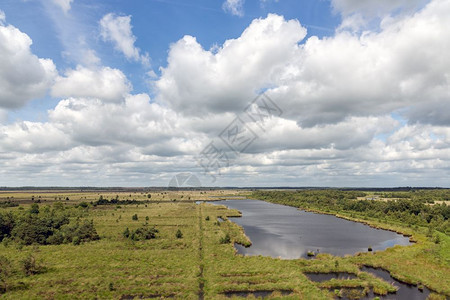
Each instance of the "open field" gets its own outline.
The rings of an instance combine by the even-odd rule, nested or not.
[[[394,247],[382,252],[368,253],[345,257],[335,257],[325,254],[318,255],[316,259],[285,260],[259,256],[247,257],[236,255],[233,242],[249,245],[249,241],[240,227],[226,218],[232,216],[239,216],[239,212],[207,203],[195,204],[195,200],[208,200],[226,196],[249,195],[248,191],[217,190],[213,191],[88,192],[74,191],[54,191],[1,192],[2,201],[18,201],[21,205],[14,207],[0,208],[0,212],[26,213],[30,210],[33,196],[35,202],[40,202],[40,215],[46,206],[57,207],[61,201],[65,210],[73,210],[78,218],[92,220],[100,239],[76,245],[72,243],[56,245],[23,245],[13,241],[0,243],[0,254],[10,262],[10,273],[6,278],[0,276],[5,288],[2,299],[71,299],[78,298],[121,299],[144,298],[221,299],[261,290],[270,298],[297,299],[329,299],[346,287],[357,287],[374,290],[381,295],[394,290],[393,285],[359,270],[363,264],[387,269],[397,278],[407,282],[424,285],[440,294],[450,296],[450,237],[443,233],[438,233],[441,242],[436,243],[426,236],[425,230],[420,227],[415,228],[373,219],[363,218],[366,223],[411,235],[417,243],[408,247]],[[354,280],[333,280],[321,283],[312,282],[305,276],[305,272],[347,272],[357,275]],[[157,238],[141,241],[126,238],[123,234],[127,228],[132,232],[144,225],[158,229]],[[43,268],[35,274],[27,275],[23,270],[23,262],[31,254]],[[94,205],[101,195],[103,199],[136,200],[142,203]],[[359,216],[341,216],[363,221]],[[183,234],[181,238],[175,237],[178,230]],[[445,298],[434,293],[433,299]],[[225,222],[217,222],[219,216]],[[225,240],[228,234],[230,241]]]
[[[142,200],[161,201],[171,201],[175,199],[179,201],[210,200],[231,197],[237,197],[250,193],[239,190],[214,190],[210,189],[196,190],[181,190],[153,189],[149,190],[143,189],[138,190],[134,189],[100,190],[95,191],[89,190],[78,189],[76,190],[28,190],[0,191],[0,203],[9,200],[19,203],[27,204],[37,202],[65,202],[68,198],[70,204],[82,202],[89,202],[98,200],[100,196],[106,199],[133,200],[144,201]],[[152,196],[149,199],[148,195]]]

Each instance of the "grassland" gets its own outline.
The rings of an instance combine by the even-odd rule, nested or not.
[[[45,245],[23,246],[13,242],[0,244],[0,255],[5,257],[12,263],[12,271],[6,279],[8,289],[1,295],[1,299],[131,299],[136,298],[225,299],[239,292],[266,291],[270,298],[297,299],[332,299],[335,291],[347,287],[357,287],[374,290],[381,295],[394,290],[394,286],[358,269],[362,265],[379,266],[389,270],[395,277],[411,283],[420,283],[444,295],[450,296],[449,270],[448,266],[450,241],[447,235],[442,234],[440,244],[433,243],[422,233],[410,228],[400,226],[389,228],[412,235],[418,243],[409,247],[395,247],[382,252],[344,257],[335,257],[325,254],[318,255],[316,259],[285,260],[259,256],[247,257],[236,255],[233,242],[249,245],[251,241],[246,237],[241,227],[227,219],[232,216],[240,216],[238,211],[207,203],[195,204],[195,200],[207,200],[249,194],[245,191],[224,191],[54,191],[50,193],[45,191],[3,191],[0,195],[0,201],[17,201],[21,205],[0,210],[16,212],[27,210],[33,202],[38,202],[41,207],[54,205],[55,202],[63,202],[65,206],[72,207],[84,202],[88,204],[86,217],[94,221],[100,240],[81,244]],[[133,230],[145,224],[156,227],[159,231],[157,238],[144,241],[134,241],[124,237],[123,233],[126,228]],[[348,272],[356,275],[357,279],[345,280],[333,280],[322,283],[314,283],[306,277],[305,272]],[[30,255],[36,258],[37,263],[45,267],[39,274],[26,276],[22,269],[22,261]],[[91,205],[101,196],[106,199],[137,200],[143,203],[128,205]],[[364,220],[375,226],[383,227],[392,226],[375,220]],[[223,238],[228,234],[231,243],[223,243]],[[177,229],[182,232],[183,238],[176,238]],[[446,297],[433,294],[436,299]],[[220,216],[225,222],[217,222]],[[137,213],[138,221],[132,218]]]

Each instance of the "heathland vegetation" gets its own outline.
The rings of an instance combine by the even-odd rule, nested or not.
[[[0,201],[15,203],[0,208],[1,239],[0,250],[0,297],[7,299],[60,299],[87,298],[110,299],[155,298],[170,297],[188,299],[225,299],[230,296],[263,295],[273,298],[294,299],[327,299],[354,292],[361,295],[369,291],[382,295],[396,290],[390,283],[360,270],[363,265],[379,267],[389,270],[394,277],[403,281],[425,286],[434,291],[430,299],[445,299],[445,295],[450,296],[450,240],[448,234],[448,212],[445,205],[432,203],[427,196],[414,196],[428,193],[436,201],[446,201],[447,190],[406,192],[410,197],[401,196],[396,192],[391,195],[376,195],[380,198],[389,198],[395,204],[385,200],[358,200],[358,197],[372,197],[374,192],[324,190],[320,191],[269,191],[193,190],[189,191],[141,190],[109,191],[41,190],[37,191],[1,191]],[[195,200],[210,200],[235,195],[247,196],[331,214],[408,234],[417,243],[407,247],[396,246],[385,251],[342,257],[320,254],[313,259],[286,260],[260,256],[237,256],[233,244],[238,243],[249,246],[251,242],[245,235],[242,228],[230,221],[228,217],[240,215],[238,211],[206,203],[196,204]],[[319,283],[309,280],[305,274],[311,272],[346,272],[352,275],[351,279],[334,279]],[[393,207],[399,205],[399,214]]]

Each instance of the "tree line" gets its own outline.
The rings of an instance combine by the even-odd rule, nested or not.
[[[372,217],[404,223],[408,225],[426,226],[450,235],[450,226],[449,222],[450,214],[450,206],[444,204],[434,203],[434,201],[440,201],[449,199],[450,195],[449,190],[425,190],[394,193],[385,194],[382,196],[389,196],[395,199],[385,201],[379,200],[358,200],[358,197],[365,197],[367,193],[360,191],[353,191],[333,190],[310,190],[288,191],[254,191],[252,195],[253,198],[275,203],[307,209],[317,209],[323,211],[345,212],[354,213],[360,216]]]
[[[82,217],[86,214],[83,208],[66,207],[60,203],[55,203],[52,207],[46,206],[42,208],[37,204],[33,204],[28,210],[16,211],[0,212],[0,242],[6,243],[13,241],[23,245],[39,244],[42,245],[52,245],[70,243],[77,244],[100,239],[92,220],[88,220]]]

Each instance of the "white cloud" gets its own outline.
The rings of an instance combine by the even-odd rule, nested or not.
[[[280,77],[276,79],[276,87],[269,93],[273,98],[278,100],[289,118],[295,118],[303,126],[313,126],[317,124],[340,122],[349,116],[361,116],[385,114],[401,109],[410,122],[421,121],[443,124],[448,120],[445,116],[450,90],[450,59],[446,53],[450,46],[450,37],[444,28],[450,27],[450,2],[436,0],[415,15],[390,20],[389,24],[384,24],[380,32],[366,32],[360,35],[343,31],[337,32],[334,37],[319,39],[312,36],[301,48]],[[421,114],[414,113],[414,107],[420,108]],[[427,117],[431,115],[439,114],[439,118]]]
[[[52,0],[54,4],[58,6],[66,13],[71,9],[71,3],[75,0]]]
[[[0,23],[0,108],[6,108],[8,109],[21,107],[30,100],[44,96],[53,79],[56,74],[56,69],[52,60],[39,58],[31,52],[30,48],[32,41],[29,36],[11,25],[5,26]]]
[[[96,66],[100,65],[101,61],[101,60],[98,56],[95,50],[91,49],[82,49],[81,52],[81,60],[83,65],[90,66]]]
[[[150,99],[147,94],[127,95],[122,103],[105,103],[99,99],[70,98],[59,102],[55,109],[49,112],[49,119],[52,124],[57,124],[68,135],[78,142],[82,144],[94,146],[99,145],[111,145],[126,144],[138,146],[147,146],[153,143],[161,143],[165,140],[183,136],[184,132],[176,113],[160,106],[154,103],[150,103]]]
[[[243,7],[245,0],[226,0],[223,4],[222,6],[223,10],[233,15],[240,16],[241,18],[244,14],[244,9]]]
[[[223,46],[213,52],[204,50],[194,37],[186,36],[171,46],[168,58],[168,66],[162,70],[162,76],[155,84],[159,92],[158,101],[167,103],[177,111],[187,114],[199,115],[211,112],[241,111],[255,96],[255,92],[260,89],[272,84],[275,74],[289,62],[297,49],[297,44],[306,34],[306,30],[295,20],[285,21],[283,17],[270,14],[266,19],[255,19],[239,38],[226,41]]]
[[[351,117],[339,123],[307,128],[302,128],[297,125],[295,121],[278,118],[273,120],[266,125],[267,131],[249,148],[248,152],[257,153],[263,153],[280,150],[297,149],[331,149],[343,150],[354,149],[367,145],[378,135],[394,131],[399,126],[398,122],[387,116],[381,117]]]
[[[106,67],[91,69],[79,66],[74,70],[67,70],[64,77],[57,77],[52,88],[52,95],[55,97],[77,97],[98,98],[107,102],[121,102],[131,89],[131,85],[124,74],[119,70]]]
[[[65,135],[62,131],[52,124],[46,123],[33,122],[23,121],[25,122],[20,122],[0,128],[0,136],[2,137],[2,141],[0,147],[1,152],[5,151],[33,153],[54,152],[53,151],[57,152],[68,148],[71,144],[69,136]]]
[[[149,58],[148,53],[141,54],[140,49],[135,46],[136,38],[132,32],[131,20],[131,16],[118,16],[112,13],[109,13],[102,18],[100,22],[101,35],[104,41],[108,41],[113,43],[116,50],[124,54],[127,59],[141,62],[145,65],[149,65]]]
[[[385,115],[400,109],[411,122],[419,121],[444,124],[449,122],[448,99],[450,92],[450,57],[446,54],[450,46],[450,37],[444,28],[450,28],[450,6],[448,2],[437,0],[414,15],[400,16],[382,24],[382,31],[357,34],[344,30],[338,31],[334,36],[321,39],[313,36],[303,44],[299,45],[306,32],[297,21],[286,21],[281,16],[270,15],[266,18],[254,20],[239,38],[226,41],[221,47],[217,46],[215,50],[205,50],[192,36],[186,36],[170,47],[167,67],[162,69],[162,77],[154,84],[158,90],[157,100],[161,103],[168,103],[172,108],[185,114],[196,115],[223,112],[241,112],[245,106],[261,89],[268,88],[268,93],[285,112],[284,116],[297,121],[303,127],[340,122],[351,116]]]

